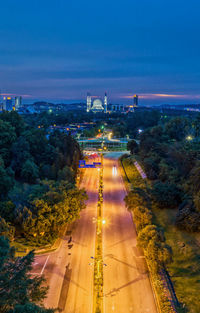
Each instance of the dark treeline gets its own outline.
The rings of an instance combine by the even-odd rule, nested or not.
[[[128,147],[133,155],[138,156],[148,177],[152,183],[149,192],[152,200],[155,206],[161,209],[168,208],[179,208],[175,222],[178,228],[193,232],[200,232],[200,116],[193,118],[178,117],[173,118],[163,124],[160,120],[158,125],[148,128],[141,133],[139,140],[139,145],[134,141],[129,142]]]
[[[76,188],[75,184],[75,180],[78,167],[78,162],[81,157],[81,152],[77,141],[70,136],[59,131],[55,131],[48,135],[45,130],[29,126],[16,112],[5,112],[0,115],[0,224],[0,234],[7,235],[12,240],[16,237],[24,238],[29,244],[39,245],[43,244],[50,243],[57,237],[60,228],[64,223],[69,223],[78,217],[80,210],[84,208],[85,192]]]
[[[0,313],[53,313],[58,310],[45,309],[42,304],[43,301],[46,296],[48,288],[44,286],[45,279],[41,276],[31,277],[30,272],[32,268],[32,264],[34,260],[34,255],[33,251],[29,252],[25,257],[19,258],[15,257],[15,249],[10,246],[8,239],[7,239],[2,236],[0,238]]]

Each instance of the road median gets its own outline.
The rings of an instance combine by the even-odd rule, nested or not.
[[[97,214],[97,218],[96,237],[95,248],[94,267],[94,298],[93,309],[93,313],[103,313],[103,269],[102,248],[102,216],[103,194],[103,155],[101,155],[101,162],[102,166],[99,172],[99,186],[98,193]]]

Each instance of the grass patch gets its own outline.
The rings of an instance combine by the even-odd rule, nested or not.
[[[171,247],[173,251],[173,262],[168,266],[168,270],[175,288],[176,294],[180,302],[184,304],[190,313],[200,313],[200,299],[199,295],[200,285],[200,247],[199,242],[200,234],[190,234],[186,232],[178,230],[174,225],[174,221],[175,217],[177,211],[168,209],[162,210],[153,208],[152,210],[156,218],[155,223],[163,227],[165,233],[166,241]]]

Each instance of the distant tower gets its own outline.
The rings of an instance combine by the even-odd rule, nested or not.
[[[91,108],[91,97],[90,93],[87,93],[87,112],[90,112]]]
[[[16,96],[15,99],[15,109],[18,110],[19,110],[20,106],[21,108],[22,102],[22,97],[20,96]]]
[[[104,113],[107,113],[107,103],[108,105],[107,100],[107,93],[105,93],[104,100]]]
[[[133,98],[133,103],[134,101],[133,105],[134,107],[138,107],[138,95],[135,94]]]

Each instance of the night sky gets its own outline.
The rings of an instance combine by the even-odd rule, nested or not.
[[[14,94],[22,95],[27,103],[36,99],[67,102],[85,100],[87,91],[96,96],[103,96],[106,90],[111,102],[126,103],[132,102],[130,98],[136,92],[140,97],[140,103],[144,104],[175,103],[200,103],[200,2],[196,0],[185,1],[173,0],[114,0],[84,0],[71,1],[65,0],[5,0],[0,3],[1,16],[0,21],[0,87],[2,94]]]

